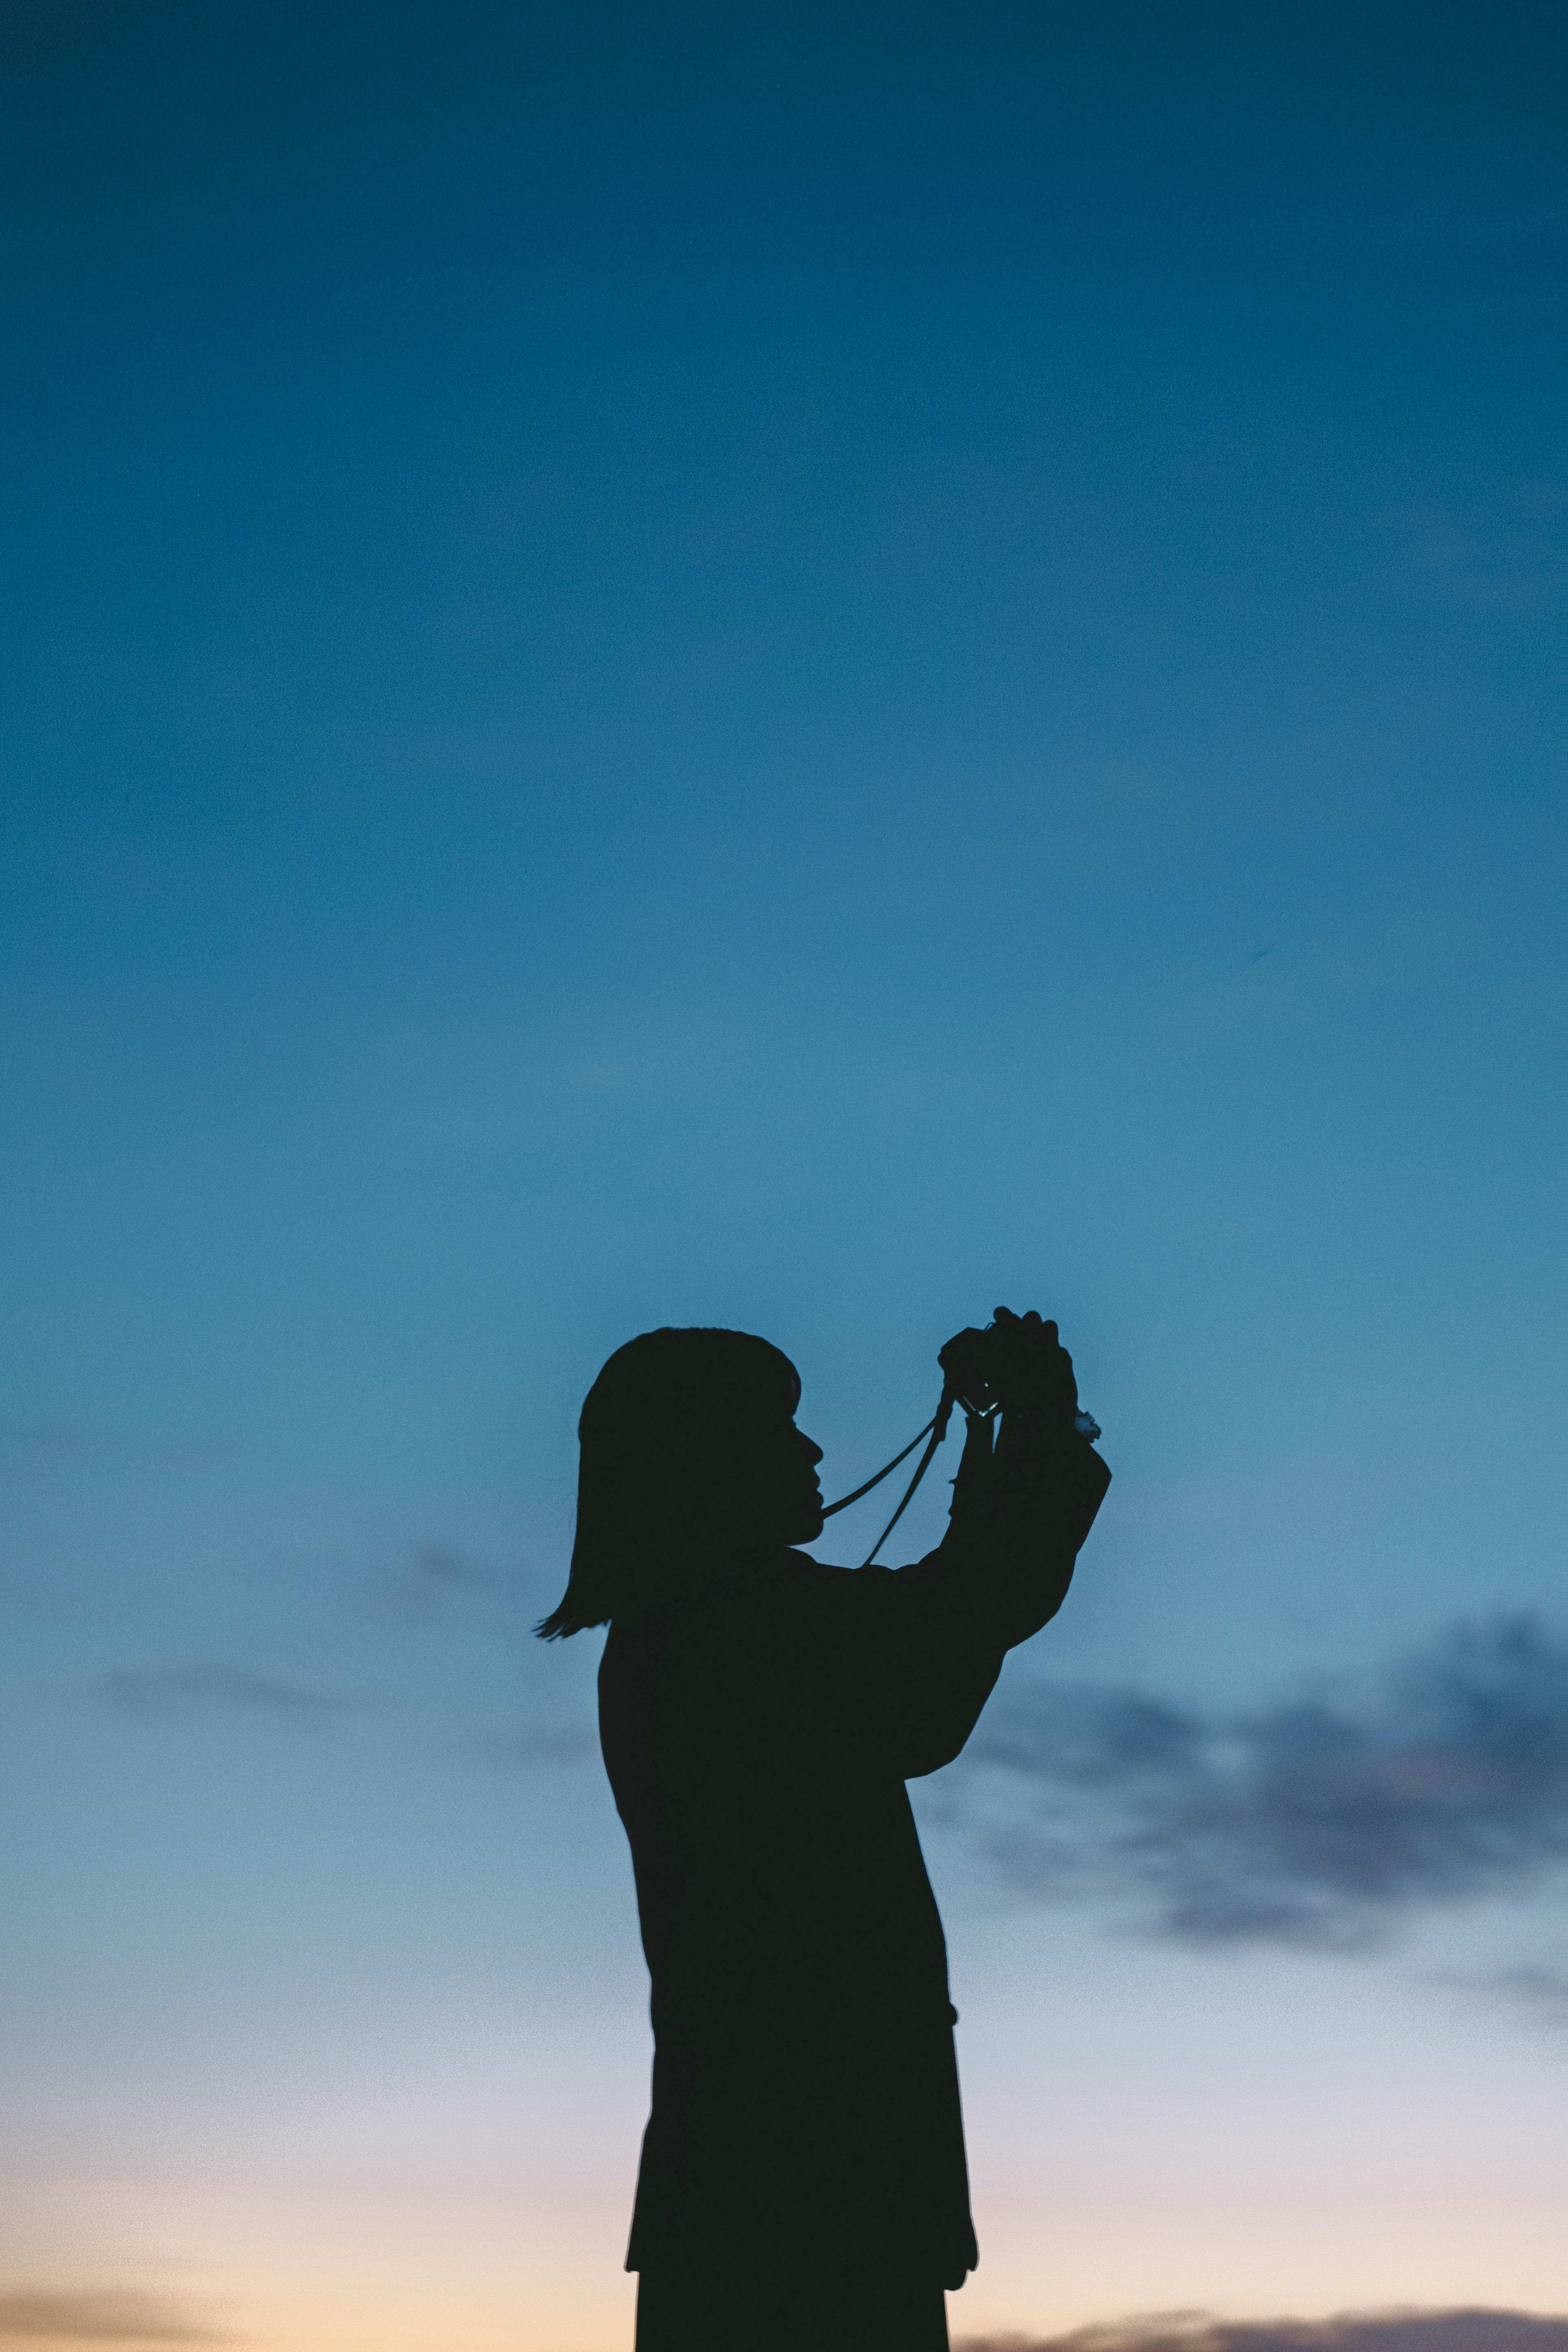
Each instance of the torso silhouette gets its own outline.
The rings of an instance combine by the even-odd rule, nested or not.
[[[1076,1438],[1040,1449],[998,1499],[987,1463],[979,1496],[972,1447],[947,1542],[912,1568],[846,1571],[780,1547],[660,1576],[658,1605],[615,1618],[598,1679],[603,1752],[634,1859],[656,2041],[652,2115],[645,2139],[627,2268],[685,2270],[721,2254],[731,2263],[808,2265],[825,2274],[852,2264],[958,2285],[977,2258],[970,2213],[943,1936],[904,1784],[956,1757],[995,1682],[1005,1651],[1052,1613],[1110,1476],[1100,1459]]]

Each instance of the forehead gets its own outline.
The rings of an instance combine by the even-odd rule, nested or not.
[[[760,1413],[793,1420],[801,1398],[801,1381],[795,1367],[781,1352],[770,1349],[765,1356],[760,1353],[748,1364],[734,1366],[735,1379],[730,1399],[738,1412],[747,1417]]]
[[[801,1384],[798,1373],[790,1360],[779,1354],[746,1368],[731,1392],[736,1404],[745,1411],[781,1412],[785,1418],[793,1418],[801,1399]]]
[[[635,1339],[610,1360],[584,1405],[588,1425],[608,1431],[616,1425],[649,1427],[679,1422],[695,1399],[708,1414],[738,1423],[792,1419],[802,1395],[799,1372],[782,1349],[759,1336],[726,1330],[697,1328],[663,1330]]]

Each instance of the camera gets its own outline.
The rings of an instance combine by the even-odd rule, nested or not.
[[[986,1419],[1000,1409],[1001,1400],[991,1384],[995,1324],[983,1329],[971,1327],[953,1337],[938,1353],[948,1387],[969,1415]]]
[[[939,1352],[939,1362],[944,1374],[948,1390],[971,1417],[987,1420],[1002,1409],[1004,1401],[995,1384],[1002,1369],[997,1360],[1002,1351],[1014,1352],[1010,1331],[1005,1336],[994,1322],[983,1328],[970,1327],[953,1337]],[[1076,1433],[1091,1442],[1101,1434],[1100,1424],[1079,1406],[1069,1374],[1068,1409]]]

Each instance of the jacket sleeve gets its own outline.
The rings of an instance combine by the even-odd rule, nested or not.
[[[987,1423],[972,1423],[955,1489],[949,1532],[935,1551],[896,1572],[851,1576],[857,1643],[868,1669],[883,1682],[885,1719],[901,1752],[935,1759],[905,1766],[908,1773],[932,1770],[959,1751],[994,1683],[1005,1651],[1028,1639],[1056,1614],[1067,1592],[1078,1555],[1110,1483],[1110,1472],[1089,1442],[1058,1419],[1025,1411],[1005,1413],[994,1454]]]
[[[999,1676],[1005,1653],[998,1649],[994,1654],[963,1658],[924,1675],[913,1672],[904,1676],[889,1698],[886,1717],[888,1749],[899,1777],[906,1780],[929,1775],[954,1760],[963,1749]]]

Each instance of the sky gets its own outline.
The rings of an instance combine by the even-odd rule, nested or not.
[[[581,1396],[613,1346],[664,1321],[761,1330],[795,1359],[829,1493],[857,1485],[933,1410],[938,1345],[1003,1302],[1058,1316],[1116,1479],[1061,1617],[1014,1659],[965,1758],[914,1791],[950,1946],[981,2255],[952,2332],[1139,2352],[1562,2352],[1568,2031],[1568,1615],[1561,1564],[1561,789],[1563,16],[1544,4],[775,6],[13,3],[0,14],[4,277],[3,1161],[0,2344],[245,2344],[258,2352],[626,2352],[633,2285],[621,2271],[650,2052],[631,1874],[594,1740],[595,1633],[547,1649],[529,1635],[564,1582]],[[948,1465],[910,1510],[900,1559],[939,1540]],[[879,1525],[867,1502],[816,1549],[853,1561]]]

